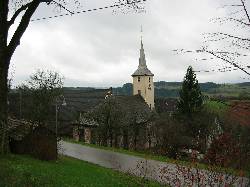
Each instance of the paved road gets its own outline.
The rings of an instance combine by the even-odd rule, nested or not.
[[[188,170],[188,168],[181,166],[164,162],[149,160],[142,158],[130,155],[104,150],[67,142],[63,141],[59,141],[59,153],[68,156],[72,157],[93,163],[107,168],[111,168],[117,170],[127,173],[133,174],[137,176],[155,180],[163,184],[168,184],[171,186],[177,186],[185,184],[192,184],[192,178],[199,178],[195,176],[203,176],[203,181],[199,181],[204,183],[208,185],[205,186],[220,186],[220,183],[214,178],[217,178],[215,173],[212,173],[205,170],[200,170],[194,169]],[[241,179],[234,180],[234,178],[229,176],[227,181],[235,181],[233,186],[240,186]],[[242,187],[247,186],[248,179],[243,178],[243,183]],[[197,184],[193,184],[192,186],[197,186]]]

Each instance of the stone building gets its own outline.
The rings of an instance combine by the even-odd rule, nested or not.
[[[133,80],[133,95],[137,95],[138,94],[142,96],[150,108],[150,109],[154,109],[155,105],[154,104],[154,85],[153,78],[154,74],[147,68],[145,55],[143,45],[142,39],[141,41],[141,47],[140,52],[139,65],[136,71],[132,74]]]

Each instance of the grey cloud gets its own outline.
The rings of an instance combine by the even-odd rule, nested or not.
[[[193,65],[195,69],[208,69],[222,67],[221,62],[207,61],[209,62],[197,62],[194,60],[200,56],[196,54],[189,54],[175,55],[172,50],[177,48],[196,49],[203,45],[203,38],[202,33],[214,31],[221,29],[230,30],[230,27],[223,25],[222,27],[208,21],[215,16],[226,16],[226,11],[217,8],[224,2],[219,4],[217,0],[206,0],[202,1],[196,0],[185,1],[181,0],[172,1],[168,0],[148,0],[146,4],[146,13],[137,14],[133,13],[129,14],[113,13],[112,9],[65,17],[52,19],[43,21],[32,22],[13,58],[15,69],[16,84],[25,79],[25,74],[27,77],[37,68],[49,68],[60,72],[66,77],[65,84],[68,86],[116,86],[132,81],[130,76],[137,67],[139,54],[140,40],[140,25],[143,25],[143,38],[148,66],[155,75],[155,80],[174,81],[181,81],[188,65]],[[244,81],[239,78],[245,76],[239,71],[227,73],[201,73],[197,75],[201,82],[215,81],[216,82],[231,82]],[[102,6],[110,4],[114,1],[106,1],[90,0],[88,1],[83,1],[81,9]],[[39,9],[34,18],[58,14],[51,8],[48,9],[45,5]]]

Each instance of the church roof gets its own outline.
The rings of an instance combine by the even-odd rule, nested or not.
[[[154,74],[147,68],[145,55],[142,41],[141,39],[141,46],[140,53],[139,64],[138,69],[131,75],[134,76],[154,76]]]
[[[138,67],[138,69],[131,75],[134,76],[154,76],[154,75],[147,67],[143,68]]]
[[[152,117],[152,113],[149,107],[141,95],[126,96],[118,95],[114,95],[110,97],[109,97],[102,103],[98,105],[88,113],[85,114],[87,118],[92,116],[91,113],[95,113],[99,114],[103,107],[104,106],[108,104],[109,108],[111,105],[112,107],[113,114],[116,114],[113,112],[117,111],[121,114],[122,114],[121,118],[124,119],[119,122],[124,125],[125,125],[137,123],[137,124],[141,124],[146,122]]]

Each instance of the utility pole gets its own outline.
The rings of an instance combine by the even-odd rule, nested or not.
[[[56,101],[56,109],[55,107],[56,111],[56,122],[55,126],[56,130],[55,128],[56,133],[55,131],[56,135],[56,139],[57,138],[58,128],[58,110],[57,99]]]
[[[67,104],[64,96],[62,95],[60,95],[60,96],[56,98],[55,105],[55,128],[56,140],[58,136],[58,111],[60,106],[67,106]],[[59,99],[61,98],[63,99],[62,103],[58,103],[60,102]]]
[[[22,92],[20,88],[19,90],[19,118],[21,121],[22,117]]]

